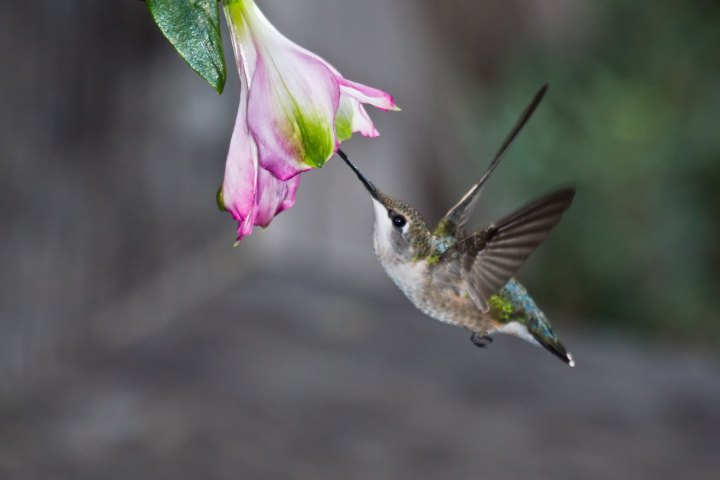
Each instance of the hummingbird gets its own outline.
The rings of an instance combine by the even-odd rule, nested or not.
[[[527,258],[545,239],[571,204],[575,194],[574,188],[562,188],[548,193],[473,233],[466,232],[465,226],[486,182],[545,95],[548,86],[544,85],[527,106],[480,178],[460,200],[446,213],[432,231],[414,206],[383,193],[353,164],[341,149],[336,152],[357,176],[370,195],[375,215],[373,239],[375,253],[384,270],[415,307],[433,319],[470,330],[472,343],[483,348],[491,343],[495,333],[510,334],[544,348],[571,367],[575,365],[572,355],[568,353],[545,316],[527,291],[514,277]]]

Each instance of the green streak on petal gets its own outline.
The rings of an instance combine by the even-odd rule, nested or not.
[[[240,13],[247,8],[248,4],[255,3],[251,0],[221,0],[225,8],[231,9],[235,13]]]
[[[340,142],[344,142],[352,137],[352,107],[348,102],[344,102],[341,100],[335,120],[335,129],[337,138]]]
[[[245,0],[223,0],[224,8],[226,16],[238,31],[242,31],[245,27],[245,21],[244,14],[246,10]]]
[[[300,143],[300,159],[306,164],[313,167],[322,167],[334,150],[333,133],[332,128],[325,119],[323,115],[312,112],[304,112],[295,105],[294,114],[294,119]]]

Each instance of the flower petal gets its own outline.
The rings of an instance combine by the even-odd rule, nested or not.
[[[372,138],[377,137],[380,135],[378,130],[376,129],[365,108],[361,105],[359,101],[352,99],[353,109],[353,132],[359,132],[363,136]]]
[[[300,179],[298,175],[286,181],[280,180],[257,165],[257,153],[254,142],[247,131],[241,109],[232,138],[226,166],[224,182],[220,194],[223,208],[232,214],[233,218],[238,221],[238,241],[252,232],[254,226],[267,227],[275,216],[294,205]]]
[[[240,3],[234,4],[224,4],[225,15],[230,33],[236,64],[238,68],[241,81],[241,88],[249,88],[251,80],[254,74],[255,70],[257,52],[255,46],[251,33],[244,20],[243,13],[243,9],[238,7]]]
[[[334,127],[335,115],[339,106],[340,92],[335,76],[321,62],[298,51],[286,48],[280,50],[277,46],[271,53],[266,49],[258,49],[257,63],[248,101],[248,124],[258,146],[259,164],[280,179],[286,180],[309,168],[322,166],[333,154],[337,145]]]
[[[389,94],[381,90],[363,85],[340,77],[338,80],[342,94],[351,96],[361,102],[369,104],[381,109],[399,111],[400,109],[395,103],[393,97]]]
[[[311,168],[322,166],[335,152],[340,143],[356,132],[373,138],[379,134],[362,103],[367,103],[386,110],[399,110],[390,95],[380,90],[347,80],[332,66],[316,55],[295,44],[275,29],[251,0],[222,0],[232,36],[232,42],[241,81],[240,105],[227,159],[224,182],[219,194],[219,204],[238,221],[238,240],[251,233],[254,226],[267,227],[276,215],[294,205],[300,179],[298,174]]]
[[[379,133],[366,111],[359,101],[347,95],[341,95],[340,105],[337,113],[335,127],[338,140],[342,142],[347,140],[356,132],[360,132],[363,136],[370,137],[378,137]]]
[[[222,205],[238,222],[238,240],[251,233],[255,220],[256,187],[258,174],[257,153],[254,143],[248,132],[245,117],[245,109],[241,100],[241,104],[231,140],[225,168],[225,174],[221,192]]]
[[[335,130],[338,141],[343,142],[352,137],[353,131],[353,123],[354,111],[352,101],[354,100],[346,96],[341,96],[339,105],[335,120]]]
[[[258,178],[256,202],[256,216],[254,222],[256,226],[267,227],[275,216],[294,205],[296,197],[296,192],[299,184],[300,176],[298,175],[286,181],[280,180],[264,169],[260,168],[258,172]]]

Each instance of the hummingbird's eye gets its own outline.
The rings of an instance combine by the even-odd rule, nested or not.
[[[398,228],[403,228],[406,224],[406,220],[402,215],[396,214],[394,215],[393,215],[391,219],[394,226]]]

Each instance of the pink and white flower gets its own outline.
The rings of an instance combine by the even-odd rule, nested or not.
[[[225,15],[228,22],[241,83],[240,104],[227,158],[224,181],[218,196],[218,203],[238,221],[238,240],[251,233],[254,226],[266,227],[277,214],[293,206],[299,181],[299,174],[311,168],[320,167],[335,153],[341,142],[349,139],[356,131],[367,137],[377,137],[379,133],[362,105],[366,103],[384,110],[399,110],[390,95],[380,90],[347,80],[333,67],[321,58],[288,40],[269,22],[252,0],[223,0]]]

